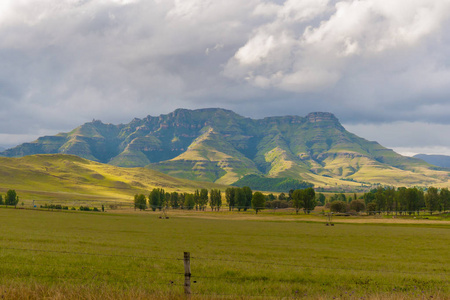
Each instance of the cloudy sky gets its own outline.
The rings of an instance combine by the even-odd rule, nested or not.
[[[95,118],[107,123],[128,123],[132,118],[169,113],[177,108],[223,107],[253,118],[292,114],[303,116],[312,111],[326,111],[334,113],[348,130],[402,153],[433,153],[450,154],[450,36],[450,0],[166,0],[0,0],[0,145],[9,146],[71,129]]]

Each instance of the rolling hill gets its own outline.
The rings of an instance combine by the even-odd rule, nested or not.
[[[436,185],[448,182],[450,170],[436,167],[416,158],[405,157],[374,142],[366,140],[347,131],[333,114],[321,112],[310,113],[305,117],[295,116],[269,117],[262,119],[246,118],[228,110],[211,108],[195,110],[178,109],[170,114],[133,120],[127,124],[114,125],[95,121],[84,124],[70,132],[51,136],[42,137],[33,142],[20,145],[2,152],[2,156],[17,157],[42,153],[58,153],[71,154],[95,161],[121,167],[144,167],[155,170],[180,178],[213,182],[223,184],[232,184],[250,175],[255,175],[272,178],[291,178],[311,182],[318,186],[332,186],[341,185],[360,186],[365,183],[377,183],[393,185]]]
[[[55,154],[51,155],[35,155],[18,158],[10,158],[0,157],[0,180],[1,184],[0,191],[4,193],[8,189],[16,189],[22,200],[62,200],[99,201],[103,202],[114,201],[131,202],[134,194],[139,193],[147,194],[154,188],[163,188],[168,192],[192,192],[200,188],[224,188],[224,186],[206,182],[195,182],[171,177],[156,171],[143,168],[122,168],[92,161],[72,155]]]

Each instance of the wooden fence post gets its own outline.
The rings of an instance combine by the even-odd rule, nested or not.
[[[184,290],[186,295],[190,296],[191,292],[191,283],[190,279],[191,277],[190,258],[190,252],[184,252],[184,263],[185,275],[185,279]]]

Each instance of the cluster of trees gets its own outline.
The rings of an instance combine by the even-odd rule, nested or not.
[[[205,210],[209,203],[211,210],[219,210],[222,205],[222,198],[220,190],[216,189],[212,189],[209,193],[207,189],[196,190],[194,193],[181,193],[175,192],[169,193],[160,188],[155,188],[149,194],[148,198],[143,194],[136,194],[134,198],[134,203],[135,209],[145,210],[150,207],[153,211],[160,210],[167,207],[187,209]]]
[[[280,193],[277,198],[272,194],[268,194],[266,197],[266,207],[271,208],[290,208],[292,207],[298,209],[297,211],[303,208],[306,213],[312,210],[318,205],[324,205],[326,200],[325,194],[321,193],[315,193],[314,189],[311,186],[310,188],[294,190],[292,188],[287,195],[284,193]],[[294,200],[294,192],[296,192],[296,203]],[[307,196],[306,203],[305,200],[305,194],[301,194],[306,192]],[[303,190],[305,192],[299,192]],[[312,196],[315,199],[311,199]]]
[[[404,187],[397,188],[391,187],[381,187],[381,186],[366,193],[362,196],[358,198],[354,195],[352,200],[345,197],[345,194],[337,194],[331,197],[329,204],[330,210],[334,212],[347,212],[352,211],[359,212],[366,211],[370,213],[381,212],[397,212],[402,213],[404,212],[409,214],[418,213],[422,210],[427,210],[431,215],[434,211],[445,212],[450,208],[450,192],[448,188],[438,189],[434,187],[430,187],[426,189],[422,189],[415,187],[408,188]]]
[[[203,210],[209,205],[212,211],[219,211],[222,206],[222,194],[220,190],[216,189],[212,189],[209,191],[206,189],[197,190],[193,193],[179,193],[175,192],[169,193],[164,191],[163,189],[155,188],[150,193],[148,197],[143,194],[136,194],[134,197],[134,203],[135,209],[146,210],[144,209],[150,208],[154,211],[156,210],[170,207],[174,208]],[[241,188],[227,188],[225,192],[225,198],[230,210],[236,209],[245,211],[250,208],[255,209],[256,213],[265,207],[266,198],[262,193],[258,192],[253,193],[249,187],[245,187]]]
[[[0,205],[4,205],[17,206],[17,205],[19,202],[19,198],[15,190],[8,190],[6,194],[4,200],[1,194],[0,197]]]
[[[250,187],[246,186],[245,186],[241,188],[227,188],[225,191],[225,195],[226,201],[229,207],[229,210],[234,210],[232,209],[236,208],[240,211],[242,208],[245,212],[246,210],[252,207],[252,201],[253,193]]]
[[[295,190],[292,194],[293,203],[297,214],[300,209],[303,209],[305,213],[310,213],[316,207],[317,203],[317,202],[314,189],[311,187],[308,188]]]
[[[447,187],[440,190],[434,187],[430,187],[425,190],[415,187],[409,188],[401,187],[397,189],[390,187],[379,187],[363,195],[364,202],[368,206],[365,208],[369,211],[400,211],[400,212],[404,211],[410,214],[414,212],[420,213],[419,212],[424,209],[428,210],[431,214],[435,211],[444,211],[444,212],[450,208],[450,192]]]

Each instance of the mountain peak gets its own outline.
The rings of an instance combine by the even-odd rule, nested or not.
[[[340,179],[359,187],[364,182],[388,183],[399,182],[393,168],[399,172],[408,171],[402,180],[402,184],[437,183],[448,178],[448,173],[434,173],[433,178],[428,175],[420,174],[420,169],[431,174],[430,166],[421,161],[403,157],[375,143],[371,143],[346,131],[331,112],[312,112],[305,117],[295,116],[283,116],[255,119],[244,117],[232,111],[219,108],[178,109],[171,113],[155,117],[149,116],[143,119],[135,119],[127,124],[114,125],[95,120],[79,127],[68,133],[39,138],[36,142],[24,144],[0,153],[5,156],[20,156],[45,153],[59,153],[72,154],[89,159],[125,167],[138,167],[147,166],[178,177],[205,180],[229,184],[249,174],[260,174],[271,177],[306,179],[319,184],[337,183]],[[379,170],[390,170],[384,173]],[[210,130],[210,134],[204,134]]]
[[[334,114],[327,112],[312,112],[307,115],[306,118],[310,123],[314,123],[326,121],[331,121],[339,123],[339,121],[334,115]]]

